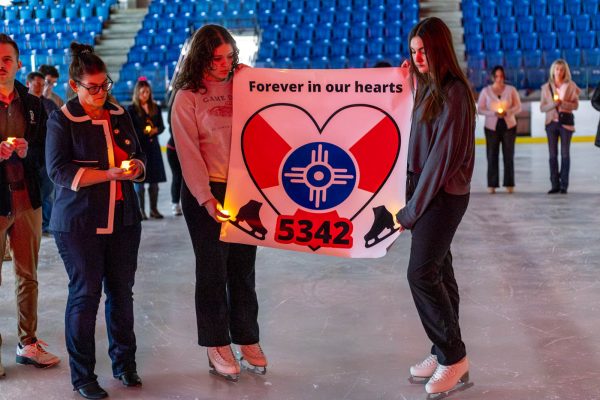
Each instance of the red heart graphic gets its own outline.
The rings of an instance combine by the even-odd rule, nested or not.
[[[280,103],[263,107],[250,117],[243,128],[241,142],[243,159],[252,180],[265,199],[277,214],[292,214],[301,207],[279,191],[277,195],[268,194],[282,184],[281,174],[282,166],[288,154],[306,143],[325,142],[338,146],[347,152],[356,163],[357,177],[357,184],[350,196],[335,209],[339,215],[353,220],[370,203],[388,179],[399,156],[401,141],[400,130],[393,118],[385,111],[375,106],[364,104],[349,105],[337,110],[320,126],[308,111],[294,104]]]

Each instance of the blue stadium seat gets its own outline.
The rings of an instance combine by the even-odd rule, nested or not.
[[[332,42],[330,52],[331,58],[344,56],[347,54],[348,50],[349,42],[346,38],[341,38],[343,39],[337,39]]]
[[[502,36],[502,49],[506,51],[517,50],[518,48],[519,35],[516,33],[507,33],[503,35]]]
[[[512,0],[501,0],[497,2],[496,7],[496,12],[499,18],[501,19],[513,15],[513,4]]]
[[[310,58],[308,57],[301,57],[303,58],[293,60],[293,66],[291,66],[295,69],[309,69],[311,65]]]
[[[419,20],[419,8],[416,4],[412,4],[406,5],[403,7],[402,14],[404,20],[407,21],[412,21]]]
[[[508,51],[504,53],[505,59],[505,65],[507,68],[511,68],[516,69],[521,68],[523,65],[523,59],[522,52],[519,50],[515,50],[513,51]]]
[[[514,15],[518,17],[531,15],[530,14],[531,8],[528,0],[516,0],[514,3]]]
[[[92,5],[88,4],[82,4],[79,10],[79,16],[88,18],[94,15],[94,9]]]
[[[552,16],[546,15],[542,15],[544,16],[537,16],[535,19],[535,29],[538,33],[549,32],[553,31],[553,20]]]
[[[366,64],[367,61],[365,56],[361,54],[362,55],[357,55],[348,57],[348,67],[351,68],[364,68]]]
[[[374,39],[379,38],[383,38],[385,35],[385,22],[381,20],[380,21],[371,23],[368,28],[368,37]]]
[[[330,67],[334,69],[342,69],[347,68],[348,64],[348,59],[344,56],[339,56],[341,57],[330,58],[329,63]]]
[[[292,40],[292,41],[296,39],[296,33],[298,29],[299,28],[295,25],[290,25],[292,26],[286,26],[286,28],[281,30],[280,30],[279,34],[281,40],[288,41]]]
[[[589,49],[586,49],[582,50],[582,59],[583,65],[590,66],[600,67],[600,48],[593,48]]]
[[[523,50],[530,50],[537,49],[538,47],[538,37],[537,33],[533,32],[531,33],[522,33],[520,36],[520,48]],[[526,57],[525,54],[524,52],[524,56]]]
[[[582,14],[575,16],[573,19],[573,24],[574,30],[579,32],[582,31],[588,31],[590,30],[591,22],[590,16],[586,14]]]
[[[482,19],[488,18],[494,16],[496,16],[496,9],[495,2],[491,0],[481,0],[480,3],[479,12]]]
[[[487,52],[486,57],[486,65],[490,67],[492,67],[498,65],[504,65],[504,53],[501,51],[495,51],[491,52]]]
[[[573,16],[575,16],[581,14],[581,0],[569,0],[565,2],[566,13]]]
[[[479,3],[477,2],[462,2],[461,6],[464,20],[465,19],[469,19],[480,16],[479,15]]]
[[[79,12],[79,7],[75,5],[71,4],[72,5],[67,5],[65,8],[65,16],[69,18],[75,18],[79,16],[78,14]]]
[[[100,17],[101,17],[105,20],[109,19],[110,11],[110,6],[107,4],[103,3],[98,5],[94,8],[95,16]]]
[[[563,50],[563,58],[566,60],[570,67],[580,67],[582,64],[582,59],[581,50],[579,49],[573,48],[571,49],[567,49]]]
[[[314,36],[314,25],[312,24],[305,24],[301,29],[297,31],[297,39],[301,41],[308,40],[312,40]]]
[[[527,86],[532,89],[537,89],[541,87],[547,80],[547,75],[545,69],[535,68],[527,69],[525,73],[526,77]]]
[[[379,6],[377,7],[371,8],[367,16],[368,23],[372,23],[381,22],[384,20],[385,11],[385,7],[383,6]]]
[[[391,4],[393,5],[388,5],[385,11],[385,20],[387,24],[392,23],[398,21],[400,21],[402,17],[402,6],[399,4]]]
[[[555,23],[554,26],[554,30],[559,33],[568,32],[572,31],[572,18],[570,15],[566,15],[562,14],[564,15],[556,15],[554,18]]]
[[[540,33],[539,36],[540,47],[542,50],[546,50],[555,49],[557,45],[557,34],[554,32],[546,32],[544,33]]]
[[[488,72],[484,69],[469,69],[467,73],[469,80],[473,85],[474,91],[480,91],[488,82]]]
[[[576,47],[576,36],[575,32],[570,31],[572,32],[565,32],[559,35],[558,36],[558,47],[562,49],[571,49]]]
[[[43,5],[41,5],[36,7],[34,11],[34,15],[36,19],[45,19],[49,18],[50,14],[50,9]]]
[[[577,44],[579,48],[584,49],[590,49],[594,47],[595,47],[596,41],[596,35],[594,31],[588,31],[577,32],[576,34],[577,38]]]
[[[319,24],[315,25],[315,39],[320,40],[329,39],[331,38],[332,24],[328,23],[326,24]]]
[[[329,59],[326,57],[322,57],[320,58],[316,58],[311,61],[311,68],[316,69],[325,69],[329,68]]]
[[[402,53],[402,39],[398,36],[395,37],[386,39],[384,46],[384,53],[388,55],[391,55],[398,54]]]
[[[325,45],[321,44],[315,47],[312,41],[308,40],[297,42],[296,41],[296,45],[294,49],[294,58],[296,59],[303,58],[311,56],[311,51],[314,47],[316,50],[317,48],[324,49]],[[322,54],[326,56],[326,52]],[[272,57],[270,54],[268,57]]]
[[[400,37],[402,34],[402,22],[400,21],[394,21],[396,22],[387,23],[386,26],[386,36],[389,37]]]
[[[498,32],[498,18],[494,16],[490,17],[487,17],[482,19],[481,24],[481,29],[485,37],[485,35],[493,34]]]
[[[534,20],[532,16],[520,16],[517,20],[517,31],[520,33],[530,33],[534,31]]]
[[[501,17],[498,22],[498,25],[500,33],[504,34],[516,32],[516,19],[512,16],[504,16],[506,17]]]
[[[540,68],[542,65],[542,52],[539,50],[526,50],[528,51],[523,51],[523,61],[524,67],[529,68]]]
[[[564,15],[564,1],[562,0],[549,0],[548,3],[548,14],[556,16]]]
[[[558,59],[562,57],[561,49],[554,49],[548,50],[544,50],[542,55],[543,59],[543,65],[546,67],[550,67],[551,63]]]
[[[467,52],[470,53],[477,52],[483,49],[483,36],[480,34],[476,34],[478,35],[469,36],[465,38],[465,44]]]
[[[352,23],[353,22],[359,23],[367,21],[368,17],[368,13],[369,9],[366,7],[355,7],[352,12],[351,19]]]
[[[472,53],[468,54],[467,58],[467,62],[468,68],[479,70],[477,69],[485,69],[486,66],[485,61],[485,53],[483,52],[479,52],[475,53]]]
[[[463,27],[465,36],[482,33],[482,31],[481,27],[482,23],[481,19],[477,18],[475,18],[469,22],[465,22]]]
[[[287,13],[286,18],[286,24],[293,24],[300,25],[302,22],[302,18],[304,11],[301,9],[294,9],[296,10],[291,10]]]
[[[488,35],[484,37],[484,49],[487,51],[496,51],[500,50],[500,46],[501,38],[499,34],[491,34],[493,35]]]
[[[361,39],[350,40],[349,42],[348,53],[350,56],[363,55],[365,54],[367,45],[367,42],[365,38],[361,38]]]
[[[547,1],[545,0],[532,0],[531,5],[532,14],[537,18],[539,16],[543,16],[548,14]]]
[[[62,18],[65,16],[65,12],[64,7],[63,5],[58,4],[50,8],[50,17],[53,18]]]
[[[276,50],[276,55],[275,59],[278,60],[287,59],[285,58],[291,59],[293,55],[294,43],[293,41],[290,41],[286,42],[280,42]],[[323,48],[323,44],[319,44],[314,48],[316,49]]]
[[[590,87],[596,87],[599,83],[600,85],[600,67],[595,67],[591,68],[588,68],[588,83]]]
[[[361,23],[354,23],[350,30],[350,38],[355,39],[359,39],[368,37],[367,36],[368,28],[369,26],[367,22],[363,22]]]
[[[584,14],[593,15],[598,14],[599,5],[599,1],[597,0],[583,0],[582,5],[582,11]]]
[[[578,67],[574,67],[570,66],[571,76],[572,80],[576,83],[578,87],[582,89],[587,90],[588,84],[587,74],[587,70],[586,68]]]
[[[367,46],[367,54],[370,56],[382,55],[384,52],[384,39],[380,37],[381,38],[373,39],[369,40]]]

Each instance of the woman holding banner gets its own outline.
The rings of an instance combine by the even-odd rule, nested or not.
[[[427,393],[442,393],[467,387],[469,365],[459,326],[459,295],[453,269],[450,247],[455,233],[468,205],[474,157],[475,101],[467,80],[459,65],[453,48],[450,30],[439,18],[431,17],[423,20],[413,27],[409,37],[411,56],[410,66],[412,78],[410,82],[417,81],[409,145],[406,193],[407,201],[396,217],[401,226],[412,231],[411,251],[407,274],[412,295],[426,333],[433,344],[429,355],[421,362],[409,368],[412,376],[427,379],[426,389]]]
[[[232,83],[234,71],[238,70],[238,50],[234,39],[226,29],[217,25],[205,25],[194,34],[189,50],[175,84],[176,95],[171,114],[172,128],[184,178],[182,189],[182,209],[190,234],[196,258],[196,291],[195,298],[199,345],[207,347],[210,372],[236,382],[240,372],[240,364],[234,356],[230,344],[235,343],[239,345],[243,360],[250,371],[262,374],[266,373],[267,361],[259,344],[258,305],[255,289],[255,269],[256,247],[242,244],[224,243],[219,240],[221,223],[228,219],[221,206],[224,200],[228,171],[232,123]]]

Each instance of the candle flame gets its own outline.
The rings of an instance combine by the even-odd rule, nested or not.
[[[500,114],[504,113],[504,109],[501,107],[499,107],[497,111],[499,114]]]
[[[5,140],[12,145],[14,145],[14,140],[15,142],[16,137],[9,137]]]
[[[152,128],[150,125],[146,125],[145,128],[145,133],[150,133]]]
[[[131,167],[131,161],[129,160],[125,160],[121,162],[120,168],[126,171],[128,171]]]
[[[556,101],[559,100],[559,95],[558,94],[554,94],[553,98],[555,102]]]
[[[222,207],[219,203],[217,206],[217,219],[222,222],[224,222],[228,221],[231,217],[230,212],[227,210],[222,208]]]

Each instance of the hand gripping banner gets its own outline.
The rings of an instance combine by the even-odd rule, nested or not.
[[[221,241],[242,243],[345,257],[382,257],[399,234],[394,216],[404,204],[405,194],[406,158],[413,100],[408,82],[407,69],[391,68],[335,70],[283,70],[245,68],[235,76],[233,94],[233,128],[227,190],[224,207],[231,217],[221,228]]]

